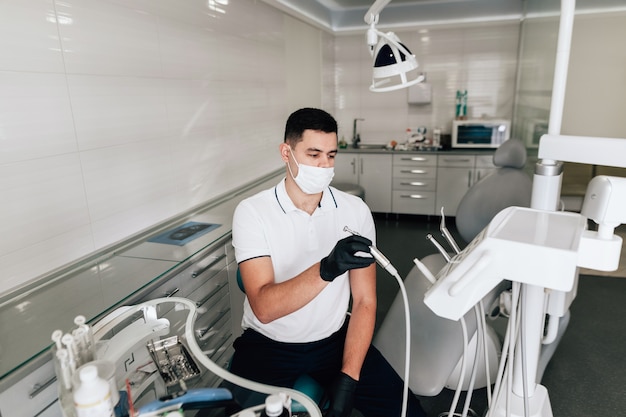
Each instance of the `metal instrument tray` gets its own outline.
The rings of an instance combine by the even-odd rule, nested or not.
[[[167,387],[178,384],[182,381],[187,381],[200,375],[200,370],[187,349],[180,340],[178,336],[173,336],[168,338],[155,341],[148,341],[147,346],[148,350],[159,371]]]

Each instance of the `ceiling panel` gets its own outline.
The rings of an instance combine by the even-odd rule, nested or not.
[[[542,13],[559,13],[561,0],[392,0],[380,13],[377,27],[382,30],[448,24],[463,24],[512,21],[521,19],[525,9],[530,12],[535,9]],[[362,31],[367,27],[364,21],[364,15],[376,0],[263,0],[317,26],[336,33]],[[586,13],[615,11],[626,12],[626,0],[576,0],[576,13]]]

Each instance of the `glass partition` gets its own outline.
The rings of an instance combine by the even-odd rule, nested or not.
[[[531,151],[538,147],[538,139],[542,134],[547,132],[550,110],[559,25],[560,2],[556,1],[525,0],[525,15],[521,25],[515,105],[512,130],[512,137],[521,138]]]

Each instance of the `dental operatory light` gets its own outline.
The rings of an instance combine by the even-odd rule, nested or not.
[[[369,91],[376,92],[386,92],[408,87],[423,81],[425,76],[417,71],[418,65],[417,59],[393,32],[384,33],[376,29],[375,25],[378,23],[379,14],[382,10],[391,0],[377,0],[366,13],[364,19],[370,26],[367,32],[367,42],[374,61],[372,83]]]

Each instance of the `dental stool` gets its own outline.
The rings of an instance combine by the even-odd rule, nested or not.
[[[460,376],[463,351],[463,339],[459,323],[437,316],[424,303],[424,296],[432,284],[415,266],[407,276],[404,282],[409,300],[411,327],[411,356],[409,386],[415,394],[425,396],[436,396],[445,388],[456,389]],[[510,206],[529,207],[533,181],[523,170],[526,160],[526,148],[520,140],[509,139],[496,150],[493,161],[498,168],[471,187],[462,199],[456,212],[456,226],[463,240],[470,242],[491,220],[501,210]],[[398,373],[403,376],[404,362],[404,311],[402,298],[399,294],[394,300],[375,337],[373,343]],[[497,333],[490,325],[486,329],[488,344],[490,379],[494,382],[498,366],[501,343]],[[469,337],[468,353],[473,354],[478,340],[476,313],[472,310],[464,316]],[[441,254],[436,253],[421,260],[434,275],[447,263]],[[499,295],[511,286],[505,280],[482,300],[486,308],[497,302]],[[477,367],[483,371],[476,378],[474,389],[485,387],[487,383],[484,358],[480,358]],[[468,357],[462,390],[469,390],[469,377],[474,358]]]
[[[365,191],[363,187],[357,184],[352,183],[340,182],[332,182],[331,185],[336,188],[349,194],[355,195],[359,197],[365,201]]]

